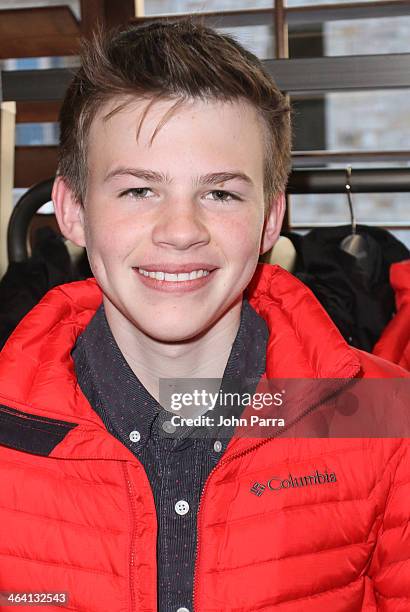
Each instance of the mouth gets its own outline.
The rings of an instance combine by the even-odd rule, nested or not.
[[[175,292],[180,291],[184,292],[198,289],[209,283],[217,268],[213,268],[209,266],[198,267],[180,266],[178,271],[176,271],[176,265],[172,271],[163,269],[146,269],[148,268],[137,267],[133,268],[137,274],[139,279],[144,285],[158,290]],[[153,266],[148,267],[153,268]]]
[[[143,275],[147,277],[154,278],[161,281],[182,282],[192,280],[206,276],[210,273],[210,269],[199,268],[188,271],[172,272],[161,270],[148,270],[144,268],[137,268],[138,272]]]

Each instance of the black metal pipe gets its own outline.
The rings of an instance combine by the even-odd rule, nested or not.
[[[402,192],[410,192],[410,167],[408,168],[386,168],[364,169],[353,169],[350,180],[351,191],[358,193],[379,193]],[[296,169],[291,172],[287,189],[287,193],[291,194],[322,193],[346,193],[346,173],[345,169]]]
[[[30,223],[36,212],[45,204],[51,200],[51,192],[54,179],[50,178],[30,188],[20,199],[14,208],[9,221],[7,237],[8,259],[15,262],[25,261],[28,257],[27,239]],[[353,169],[350,179],[351,191],[357,193],[410,192],[410,168],[380,168],[376,169]],[[294,169],[291,173],[287,189],[287,194],[328,193],[345,193],[346,171],[342,169],[313,169]]]
[[[7,242],[8,258],[9,262],[22,262],[28,259],[27,241],[30,223],[36,212],[45,204],[51,200],[51,195],[54,178],[43,181],[35,185],[26,192],[19,200],[14,208],[8,223]]]

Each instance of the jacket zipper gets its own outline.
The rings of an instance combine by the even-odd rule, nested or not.
[[[200,553],[200,537],[202,520],[201,522],[202,515],[201,513],[202,501],[205,496],[208,485],[212,475],[217,469],[229,462],[252,451],[273,439],[272,437],[266,439],[252,447],[238,453],[232,455],[224,460],[223,459],[213,468],[209,474],[200,498],[198,509],[198,517],[197,532],[198,536],[197,541],[197,552],[195,560],[193,594],[193,612],[196,612],[197,608],[196,602],[197,596],[198,572]]]
[[[136,609],[135,606],[134,578],[134,571],[135,567],[134,560],[134,548],[136,533],[135,521],[136,513],[135,502],[131,483],[128,475],[128,471],[126,462],[124,462],[123,465],[124,474],[127,485],[128,492],[131,506],[132,514],[131,518],[132,522],[132,527],[130,547],[131,555],[130,553],[129,566],[130,588],[131,605],[130,610],[132,612]]]
[[[197,612],[197,600],[198,571],[200,555],[200,538],[202,522],[202,513],[201,515],[202,502],[212,475],[218,468],[233,460],[245,455],[255,450],[263,445],[276,439],[278,433],[272,436],[263,440],[255,445],[221,460],[210,472],[207,479],[201,495],[198,507],[197,534],[197,542],[195,563],[194,572],[193,599],[193,612]],[[305,410],[300,416],[281,432],[282,433],[294,425],[312,411],[318,407],[330,397],[326,396],[322,401],[314,404]],[[350,376],[345,377],[350,381],[352,381],[361,368],[359,366],[352,371]],[[343,388],[349,384],[348,382]]]

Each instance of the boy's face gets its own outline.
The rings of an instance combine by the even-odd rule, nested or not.
[[[92,270],[105,296],[104,300],[109,320],[136,327],[156,340],[174,342],[195,337],[205,331],[232,307],[239,304],[242,293],[252,277],[261,251],[265,252],[276,240],[283,217],[283,196],[273,203],[272,210],[264,225],[263,163],[264,153],[262,129],[255,110],[246,103],[190,101],[179,107],[158,131],[151,144],[150,140],[157,125],[174,103],[168,100],[154,103],[145,118],[137,142],[136,131],[147,101],[136,100],[107,120],[103,117],[118,105],[122,99],[115,99],[101,109],[91,124],[88,145],[88,183],[84,208],[79,207],[61,179],[56,181],[53,196],[57,216],[63,233],[76,243],[86,247]],[[140,269],[162,272],[184,265],[191,270],[208,269],[209,274],[196,280],[178,282],[147,278],[140,273]]]

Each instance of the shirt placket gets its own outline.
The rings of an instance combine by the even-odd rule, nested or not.
[[[158,534],[158,566],[159,570],[158,609],[165,612],[192,611],[192,598],[194,557],[196,546],[196,511],[202,486],[202,471],[206,466],[204,460],[206,451],[204,445],[199,445],[197,440],[187,439],[182,441],[159,438],[153,443],[157,446],[156,454],[164,467],[158,506],[159,529]]]

